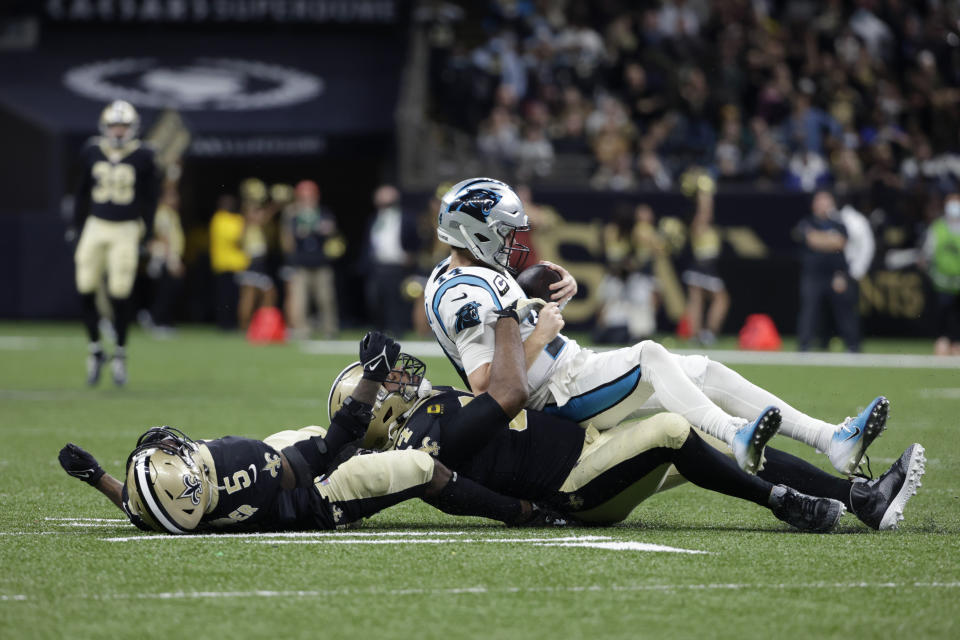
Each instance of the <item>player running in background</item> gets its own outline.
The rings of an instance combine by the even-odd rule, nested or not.
[[[755,473],[761,465],[764,445],[777,431],[826,453],[834,467],[846,476],[856,471],[869,445],[884,430],[889,404],[885,397],[876,397],[862,413],[835,425],[806,415],[723,365],[702,356],[679,356],[668,352],[661,344],[648,340],[629,347],[603,353],[581,348],[576,342],[560,334],[547,341],[535,331],[535,323],[529,319],[520,326],[528,370],[529,407],[604,430],[613,427],[626,419],[666,409],[681,415],[693,425],[729,446],[741,468]],[[426,315],[439,344],[473,393],[483,392],[491,382],[490,367],[494,352],[494,335],[485,319],[493,312],[527,297],[512,276],[521,267],[528,249],[514,241],[515,232],[526,228],[527,220],[520,200],[508,185],[486,177],[460,181],[441,198],[437,232],[439,239],[451,246],[451,256],[437,265],[428,280],[425,292]],[[565,270],[552,264],[564,278],[552,286],[555,299],[565,299],[576,293],[576,284]]]
[[[137,138],[140,120],[132,104],[118,99],[103,110],[99,120],[100,136],[92,138],[81,152],[82,172],[76,195],[71,234],[80,233],[75,253],[76,285],[81,298],[82,317],[88,335],[87,384],[96,385],[107,358],[100,340],[99,319],[95,298],[96,290],[105,273],[116,335],[116,345],[111,365],[113,382],[120,387],[127,382],[126,352],[127,330],[131,314],[131,294],[137,270],[139,244],[142,238],[150,235],[158,202],[159,176],[153,151]]]
[[[400,345],[374,331],[360,343],[362,373],[350,395],[335,414],[328,430],[315,427],[277,433],[262,441],[230,436],[218,439],[194,441],[170,426],[153,428],[141,435],[127,461],[125,483],[106,473],[92,455],[72,443],[60,450],[59,461],[66,472],[98,489],[127,514],[133,524],[144,530],[178,534],[205,529],[331,529],[356,521],[405,500],[418,497],[449,513],[488,517],[516,526],[562,526],[565,521],[524,501],[495,494],[467,478],[451,472],[442,464],[421,451],[397,451],[354,455],[371,419],[377,395],[399,356]]]

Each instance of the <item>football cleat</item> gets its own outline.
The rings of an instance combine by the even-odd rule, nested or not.
[[[776,485],[770,495],[770,506],[773,513],[777,518],[803,531],[818,533],[830,531],[837,523],[846,510],[842,502],[833,499],[816,497],[804,494],[784,485]]]
[[[86,361],[87,377],[86,381],[88,386],[94,386],[98,383],[101,374],[102,368],[106,361],[106,357],[102,350],[97,350],[89,353]]]
[[[527,528],[554,528],[576,526],[580,523],[566,515],[535,503],[531,503],[531,511],[526,517],[522,517],[517,521],[513,522],[508,526]]]
[[[111,362],[111,369],[113,381],[116,386],[121,387],[125,385],[127,381],[127,375],[126,360],[125,356],[118,355],[114,355]]]
[[[884,396],[878,396],[856,417],[845,419],[834,434],[827,453],[831,463],[837,471],[848,476],[854,474],[863,458],[867,448],[885,428],[889,410],[889,402]]]
[[[741,469],[751,474],[756,474],[763,466],[763,451],[766,444],[778,431],[782,420],[780,410],[773,406],[768,406],[754,422],[745,425],[738,430],[731,445],[736,460]]]
[[[921,486],[921,479],[925,472],[925,449],[919,444],[913,443],[888,470],[875,480],[854,482],[850,492],[851,511],[863,522],[872,528],[880,530],[890,530],[897,529],[903,517],[903,509],[909,499],[917,493],[917,488]]]

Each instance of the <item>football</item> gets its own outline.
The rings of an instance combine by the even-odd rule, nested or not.
[[[549,288],[550,285],[562,279],[561,275],[544,264],[537,264],[529,267],[520,273],[516,279],[518,283],[529,298],[540,298],[547,302],[551,301],[551,294],[553,293]]]

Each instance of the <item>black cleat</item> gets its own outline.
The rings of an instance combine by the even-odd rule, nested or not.
[[[850,495],[851,512],[863,522],[872,528],[880,530],[896,530],[903,517],[903,509],[909,499],[917,493],[917,488],[921,486],[921,479],[925,472],[925,449],[919,444],[913,443],[892,466],[877,479],[867,482],[855,482],[851,488]]]
[[[106,361],[106,356],[102,350],[97,350],[88,354],[86,362],[87,375],[86,382],[88,386],[95,386],[99,381],[102,369]]]
[[[576,526],[580,523],[570,517],[548,508],[532,503],[532,510],[528,515],[510,524],[509,526],[527,528],[554,528]]]
[[[842,502],[832,499],[815,497],[804,494],[784,485],[776,485],[770,495],[770,506],[773,513],[777,518],[803,531],[818,533],[830,531],[837,523],[846,510]]]

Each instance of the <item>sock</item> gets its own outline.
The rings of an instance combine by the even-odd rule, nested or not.
[[[97,342],[92,342],[88,343],[88,353],[93,354],[102,353],[103,349],[101,344],[98,340]]]
[[[114,313],[114,326],[116,333],[116,343],[118,347],[124,347],[126,342],[127,334],[127,330],[129,323],[129,298],[115,298],[111,296],[110,300]]]
[[[708,362],[703,388],[704,393],[715,403],[731,414],[750,420],[755,419],[765,407],[772,405],[780,408],[782,419],[779,433],[812,446],[821,451],[826,451],[837,426],[811,417],[795,409],[773,394],[753,384],[728,367],[713,361]]]
[[[759,477],[751,475],[740,469],[734,460],[708,444],[692,430],[681,448],[676,451],[673,462],[682,476],[699,487],[714,491],[753,502],[762,506],[767,506],[772,487],[772,483]]]
[[[851,510],[850,499],[851,482],[843,478],[834,476],[797,457],[782,451],[767,447],[765,451],[766,462],[763,470],[758,473],[759,477],[774,484],[783,484],[803,493],[818,497],[832,498],[843,502],[847,508]]]
[[[500,495],[462,475],[454,471],[451,479],[437,496],[422,498],[428,503],[446,513],[453,515],[466,515],[484,517],[509,524],[518,520],[522,514],[522,505],[520,500]]]
[[[727,443],[731,445],[738,429],[748,422],[744,419],[729,415],[711,401],[690,379],[679,366],[673,355],[656,342],[646,342],[642,348],[640,360],[642,378],[652,385],[662,406],[667,410],[681,415],[689,422],[703,431]]]
[[[100,336],[99,325],[99,315],[96,308],[95,293],[90,293],[86,294],[81,294],[81,307],[82,319],[88,335],[89,342],[99,344]]]

